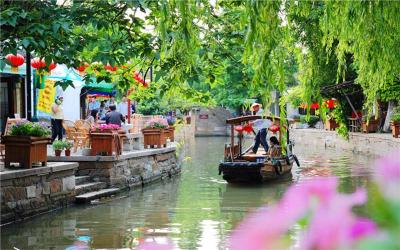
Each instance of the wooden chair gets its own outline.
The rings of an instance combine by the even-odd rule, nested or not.
[[[64,129],[65,129],[66,133],[66,139],[69,140],[73,140],[73,133],[76,132],[76,128],[74,122],[70,120],[64,120],[62,124]]]
[[[76,152],[78,147],[82,148],[91,146],[90,145],[90,134],[91,124],[88,122],[83,120],[79,120],[75,122],[75,124],[76,132],[73,132],[73,139],[74,143],[73,148],[73,152]]]

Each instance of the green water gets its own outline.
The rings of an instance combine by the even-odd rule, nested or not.
[[[307,145],[297,144],[294,150],[300,161],[301,167],[294,166],[292,179],[269,184],[251,186],[229,185],[217,174],[218,163],[222,157],[224,144],[228,138],[197,138],[186,143],[186,153],[191,159],[183,164],[182,173],[171,180],[154,184],[142,189],[138,189],[97,205],[74,206],[33,218],[25,222],[1,227],[1,249],[65,249],[74,244],[78,237],[89,236],[91,249],[108,249],[135,248],[140,241],[154,241],[160,243],[170,241],[178,249],[224,249],[230,232],[245,215],[260,206],[275,203],[292,183],[321,176],[338,176],[340,180],[340,189],[344,192],[352,192],[357,187],[366,187],[373,171],[373,158],[364,155]]]

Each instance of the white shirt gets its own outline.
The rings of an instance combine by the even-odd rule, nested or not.
[[[264,128],[267,129],[272,125],[272,121],[268,119],[258,119],[254,121],[253,126],[259,130]],[[264,114],[264,113],[263,109],[260,108],[258,112],[255,114],[258,115],[263,116]]]
[[[128,103],[126,102],[122,102],[118,104],[117,107],[117,111],[121,113],[124,117],[128,115]]]

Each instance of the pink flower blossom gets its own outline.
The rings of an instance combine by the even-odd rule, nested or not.
[[[375,178],[382,192],[386,198],[396,201],[400,201],[400,197],[399,193],[400,187],[400,157],[398,157],[400,151],[396,151],[398,152],[393,152],[385,157],[381,158],[376,162],[377,168],[376,175],[375,173]]]

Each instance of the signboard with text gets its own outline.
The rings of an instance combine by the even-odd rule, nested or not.
[[[46,79],[44,84],[44,88],[39,90],[38,101],[37,106],[37,110],[50,114],[51,112],[51,107],[55,99],[56,92],[56,88],[54,86],[54,81],[52,80]]]
[[[199,119],[208,119],[208,114],[199,114]]]

